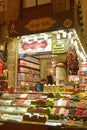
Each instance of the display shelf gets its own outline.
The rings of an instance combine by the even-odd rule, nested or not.
[[[25,59],[19,59],[19,64],[20,66],[29,67],[34,69],[38,69],[39,71],[39,65],[41,65],[30,61],[26,61]]]
[[[58,94],[54,93],[34,93],[26,93],[22,92],[24,93],[12,93],[14,94],[3,93],[3,94],[0,99],[0,120],[3,121],[9,121],[9,119],[11,120],[11,117],[14,117],[14,119],[12,119],[12,121],[16,121],[23,123],[27,122],[28,123],[32,122],[39,123],[44,123],[44,125],[48,125],[47,124],[49,120],[53,121],[52,120],[56,123],[56,121],[62,125],[64,125],[63,124],[66,118],[66,125],[68,126],[70,121],[74,122],[72,126],[76,125],[75,126],[75,127],[80,126],[78,127],[83,127],[83,125],[87,119],[87,100],[86,98],[82,99],[78,96],[79,100],[77,100],[73,99],[77,97],[77,96],[76,93],[68,96],[64,94],[58,96]],[[19,117],[22,119],[18,120],[20,119],[17,120],[18,116],[18,115],[22,117]],[[76,96],[72,96],[75,95],[76,95]],[[79,122],[78,124],[76,123]],[[83,124],[80,124],[81,123]]]
[[[41,70],[37,67],[39,66],[36,67],[33,67],[33,65],[31,66],[23,65],[19,64],[19,67],[23,67],[32,69],[37,70]]]
[[[28,90],[30,89],[34,89],[34,87],[38,80],[39,82],[40,78],[40,60],[36,58],[32,58],[31,56],[31,59],[24,58],[23,60],[23,58],[19,58],[18,61],[18,86],[20,86],[21,90],[23,87],[23,91],[27,89],[26,88],[27,86]],[[32,81],[34,82],[31,82]]]
[[[39,63],[40,59],[39,58],[33,57],[29,58],[31,57],[26,57],[28,58],[19,58],[19,60],[23,60],[34,63],[35,64],[39,64],[40,62]]]
[[[80,64],[79,74],[78,72],[79,76],[79,83],[80,85],[79,86],[82,91],[86,91],[87,89],[87,63],[85,62],[83,63]]]

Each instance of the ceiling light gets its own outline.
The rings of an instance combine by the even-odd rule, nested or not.
[[[68,33],[68,38],[71,38],[71,33]]]
[[[62,33],[64,32],[64,30],[60,30],[57,32]]]
[[[61,34],[57,33],[57,39],[60,39],[60,35]]]
[[[35,34],[34,39],[34,41],[37,41],[37,36]]]
[[[66,36],[66,32],[63,32],[63,36],[62,34],[63,38],[66,38],[67,34]]]
[[[48,36],[45,32],[44,37],[44,39],[47,40],[48,38]]]

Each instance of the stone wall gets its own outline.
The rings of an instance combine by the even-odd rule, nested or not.
[[[10,39],[8,46],[8,56],[7,60],[8,68],[8,86],[16,86],[17,84],[17,77],[18,63],[18,44],[19,42],[17,38],[13,39]]]
[[[8,42],[8,49],[7,47],[8,53],[7,59],[8,71],[9,69],[8,74],[8,86],[16,86],[17,82],[17,71],[16,73],[17,69],[17,62],[16,57],[17,59],[16,55],[17,51],[17,46],[16,42],[17,44],[17,39],[10,39],[8,35],[8,25],[9,21],[13,21],[19,18],[20,16],[20,0],[5,0],[6,3],[5,4],[6,7],[5,7],[2,5],[0,12],[0,25],[1,23],[0,30],[0,40],[1,42],[4,38],[5,40],[9,38],[9,39]]]

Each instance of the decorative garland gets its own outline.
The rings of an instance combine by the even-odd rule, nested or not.
[[[74,46],[73,45],[69,47],[67,54],[67,66],[68,74],[75,75],[77,75],[78,74],[79,66],[78,67],[79,63],[77,58],[77,54]]]

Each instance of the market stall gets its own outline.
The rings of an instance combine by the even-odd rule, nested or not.
[[[87,94],[86,92],[76,88],[73,76],[74,77],[78,76],[78,72],[80,63],[86,61],[86,54],[81,43],[80,39],[77,34],[75,26],[74,11],[74,2],[71,2],[68,10],[44,16],[45,17],[38,16],[38,18],[33,16],[26,19],[11,22],[9,26],[9,30],[10,42],[8,45],[8,84],[8,88],[9,92],[2,94],[0,100],[0,112],[1,110],[0,119],[1,123],[0,129],[6,129],[4,128],[15,129],[38,129],[36,130],[43,129],[47,130],[60,129],[87,129],[87,121],[86,123],[87,115]],[[52,85],[48,84],[44,84],[44,91],[40,93],[34,91],[35,84],[42,78],[47,78],[48,71],[52,74],[54,81]],[[69,83],[68,81],[71,79]]]

